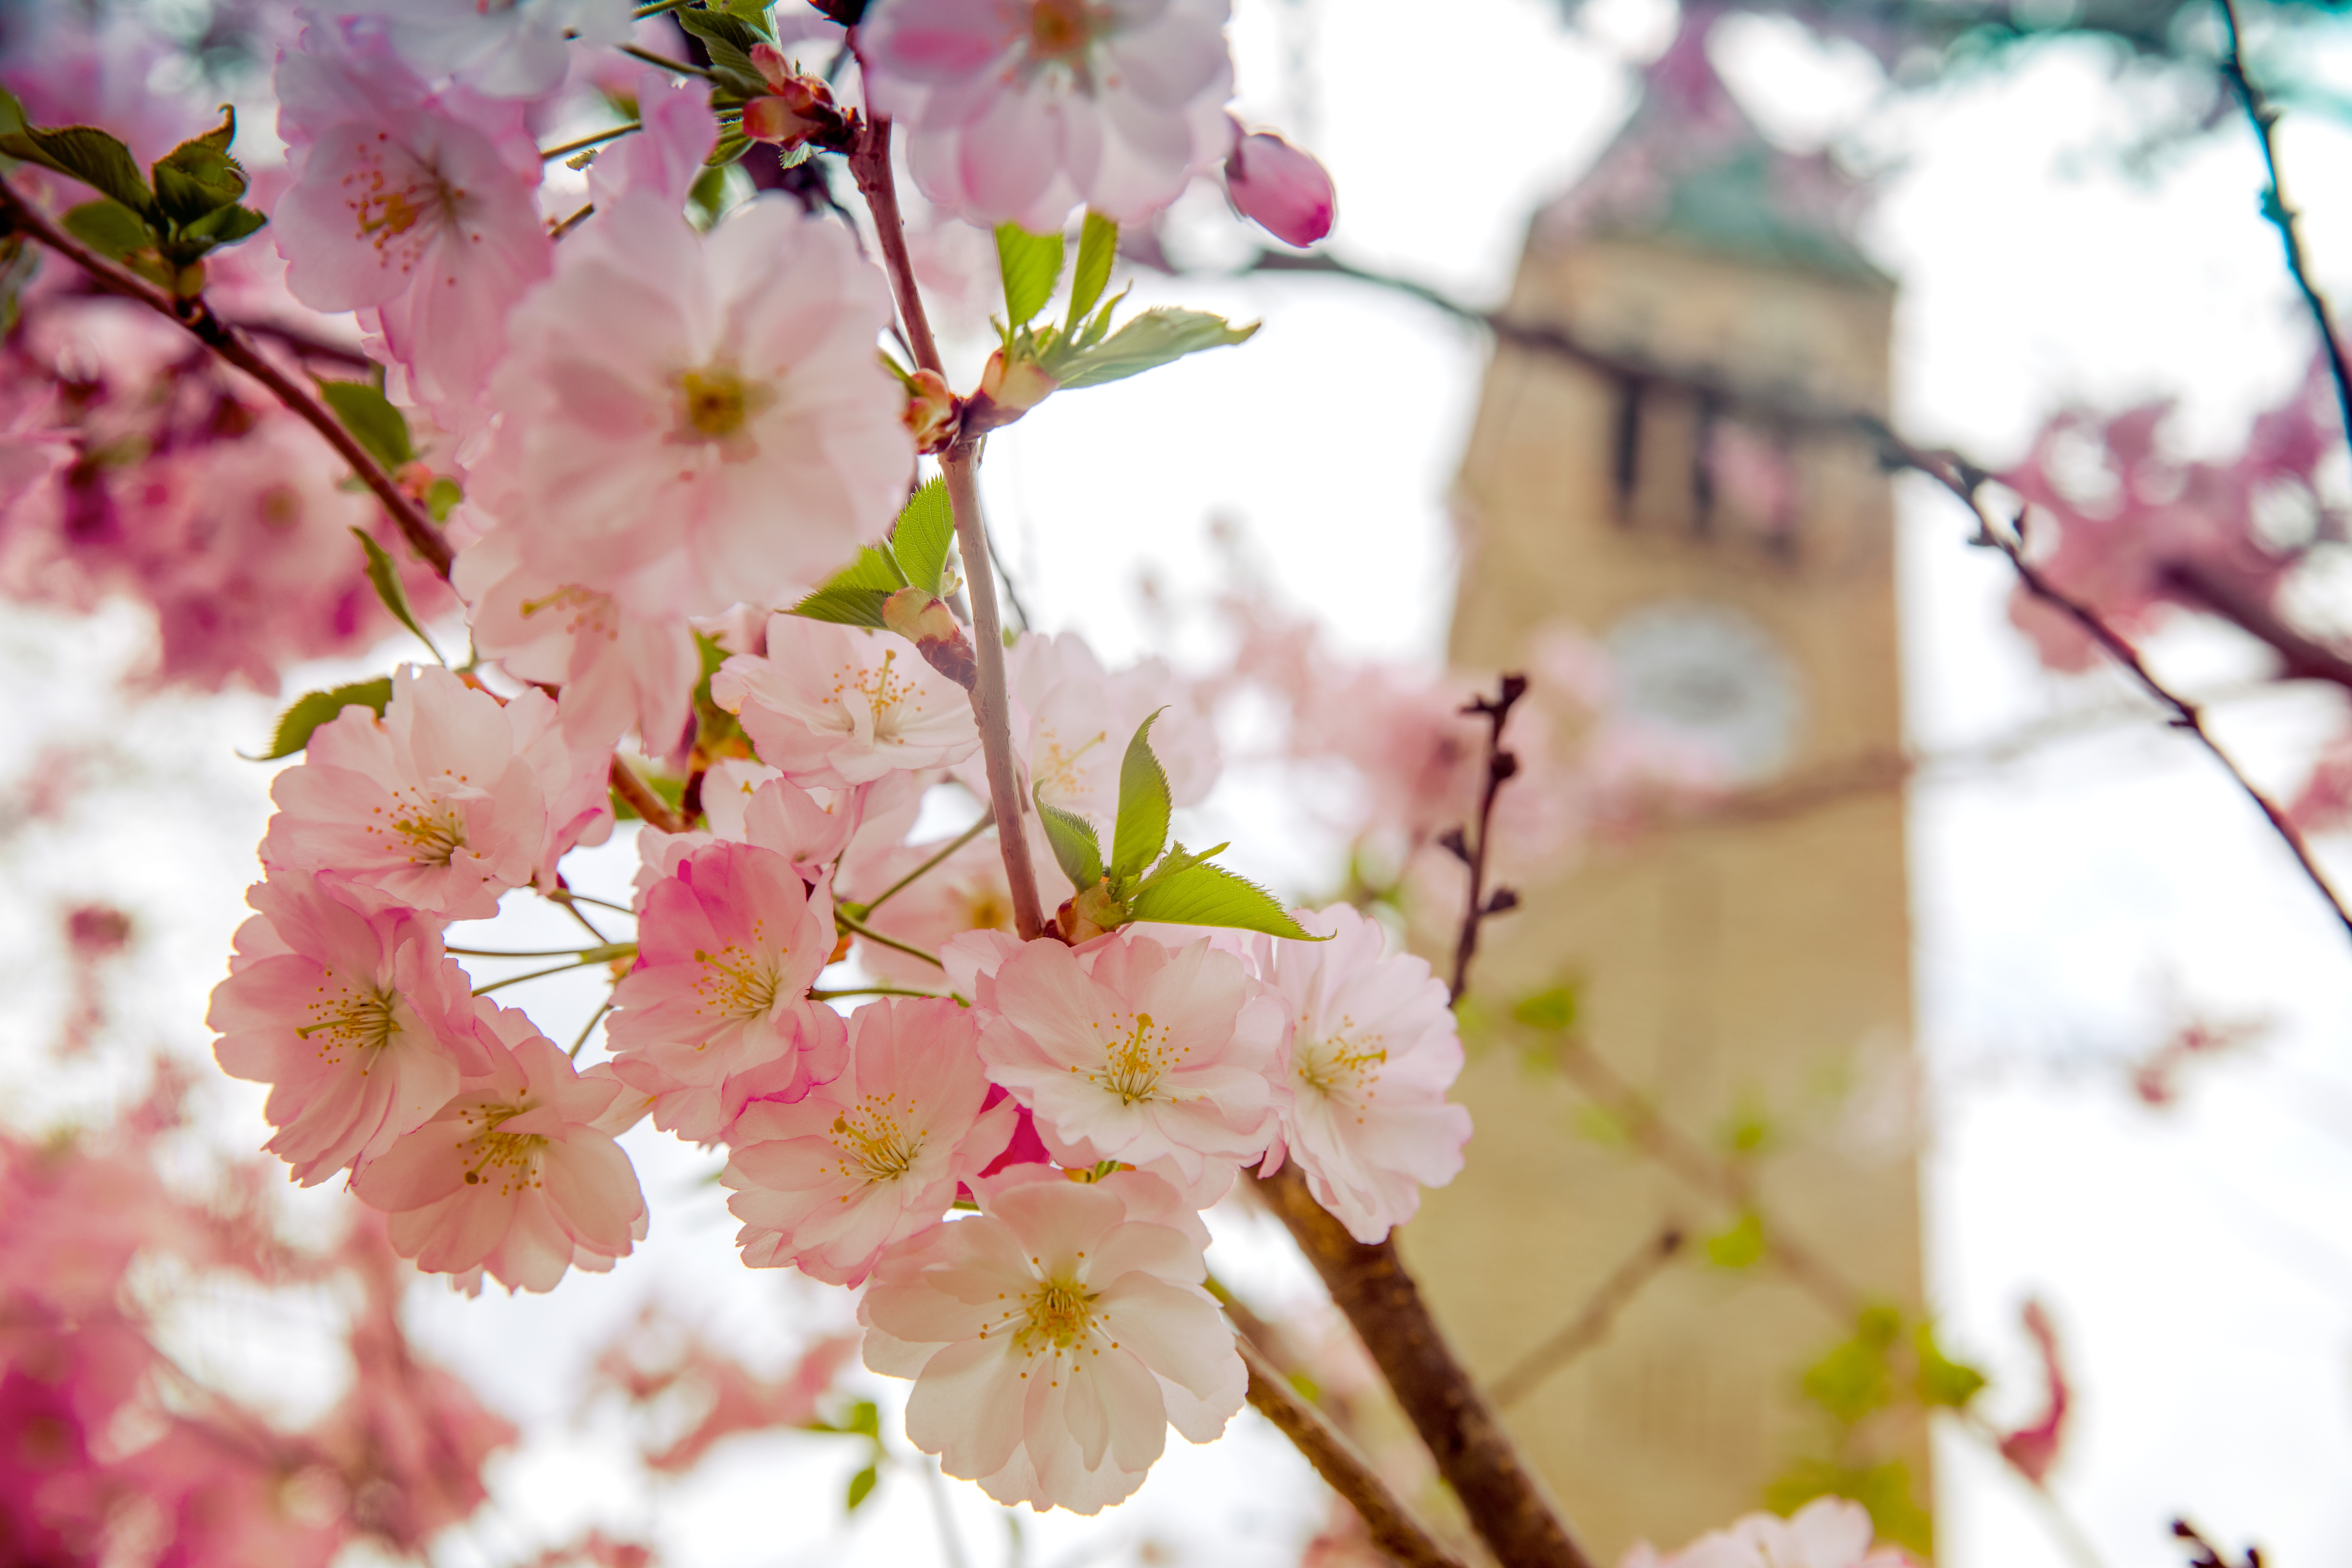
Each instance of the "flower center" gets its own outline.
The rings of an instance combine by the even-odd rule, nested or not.
[[[789,954],[788,947],[772,954],[753,954],[732,942],[717,954],[697,948],[693,956],[702,969],[692,984],[704,1010],[747,1020],[769,1013],[776,1004],[782,980],[782,959]]]
[[[522,1105],[494,1104],[462,1111],[460,1120],[469,1125],[478,1119],[483,1129],[469,1140],[460,1140],[460,1148],[470,1147],[473,1163],[463,1176],[467,1185],[485,1185],[494,1179],[499,1184],[499,1196],[541,1184],[538,1154],[549,1142],[543,1135],[500,1131],[500,1125],[530,1108]]]
[[[1077,795],[1080,790],[1078,765],[1088,751],[1108,739],[1105,731],[1098,732],[1069,752],[1064,752],[1058,738],[1046,739],[1043,747],[1044,754],[1035,766],[1036,785],[1066,798]]]
[[[323,1036],[320,1055],[331,1060],[345,1047],[372,1051],[387,1047],[403,1030],[404,1004],[398,993],[370,986],[346,991],[335,997],[312,1003],[310,1010],[315,1021],[294,1030],[298,1037],[306,1040]]]
[[[1347,1037],[1353,1019],[1342,1018],[1341,1028],[1326,1039],[1314,1039],[1301,1032],[1295,1047],[1293,1072],[1301,1084],[1327,1097],[1344,1095],[1370,1097],[1371,1089],[1387,1057],[1379,1035],[1360,1043]]]
[[[723,443],[740,439],[749,420],[774,401],[773,390],[762,383],[746,380],[731,365],[717,363],[679,373],[672,379],[677,396],[677,422],[672,439],[687,443]]]
[[[1172,1044],[1172,1033],[1156,1025],[1150,1014],[1137,1013],[1129,1028],[1108,1045],[1104,1071],[1087,1077],[1128,1105],[1158,1097],[1161,1079],[1186,1053]]]
[[[837,681],[835,690],[835,699],[853,691],[865,700],[872,714],[874,739],[878,742],[898,740],[902,729],[899,710],[903,706],[910,718],[919,715],[922,706],[919,697],[919,688],[915,679],[897,676],[893,668],[897,650],[886,649],[878,666],[858,669]]]
[[[1037,0],[1031,11],[1029,52],[1034,60],[1061,59],[1084,54],[1091,41],[1091,26],[1085,0]]]
[[[1048,1347],[1056,1352],[1070,1351],[1087,1336],[1093,1324],[1092,1304],[1098,1297],[1073,1279],[1060,1279],[1041,1281],[1024,1300],[1025,1324],[1015,1331],[1015,1343],[1034,1354]]]
[[[867,1095],[857,1107],[836,1117],[831,1125],[835,1143],[868,1184],[896,1180],[910,1171],[924,1146],[928,1130],[907,1131],[893,1109],[895,1096]]]
[[[393,818],[391,828],[409,844],[411,864],[447,866],[467,841],[464,825],[457,814],[446,807],[421,806],[409,816]]]

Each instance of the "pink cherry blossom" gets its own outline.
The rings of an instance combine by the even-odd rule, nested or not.
[[[264,1113],[279,1131],[266,1147],[289,1162],[298,1181],[311,1185],[339,1170],[374,1158],[436,1113],[457,1090],[461,1076],[487,1070],[488,1054],[476,1034],[466,974],[443,951],[436,926],[424,918],[317,875],[284,871],[251,889],[247,900],[258,913],[239,930],[230,975],[214,990],[206,1022],[218,1035],[215,1058],[229,1075],[273,1085]]]
[[[288,263],[287,286],[301,302],[323,311],[360,309],[363,325],[381,331],[384,354],[404,371],[408,396],[460,427],[504,345],[509,310],[549,271],[551,246],[535,206],[542,165],[519,105],[483,99],[460,87],[435,94],[376,40],[352,26],[311,26],[278,64],[279,128],[294,178],[274,212],[271,231]]]
[[[750,1098],[795,1099],[838,1074],[846,1053],[845,1032],[837,1015],[805,996],[836,944],[829,892],[823,883],[812,890],[782,855],[749,845],[712,843],[688,855],[642,901],[636,965],[616,988],[607,1031],[618,1076],[655,1099],[655,1124],[697,1141],[714,1142]]]
[[[900,122],[914,180],[931,201],[986,227],[1012,219],[1038,233],[1059,232],[1073,207],[1084,204],[1122,223],[1140,221],[1173,201],[1193,176],[1213,168],[1231,146],[1234,129],[1223,109],[1233,89],[1233,68],[1223,34],[1230,0],[1014,0],[983,6],[961,0],[877,0],[866,13],[857,35],[872,108]]]
[[[591,44],[616,44],[629,37],[631,5],[628,0],[509,0],[503,4],[486,4],[481,0],[331,0],[333,10],[383,19],[383,31],[403,59],[425,77],[452,79],[491,97],[534,100],[562,85],[570,65],[569,38]]]
[[[815,585],[887,527],[902,501],[913,462],[913,441],[899,418],[905,396],[876,359],[876,340],[892,316],[886,283],[842,226],[805,215],[786,198],[751,201],[701,237],[660,191],[635,189],[564,243],[552,278],[509,319],[512,349],[489,388],[500,422],[468,493],[515,540],[521,563],[544,577],[613,595],[630,614],[650,617],[716,614],[740,601],[783,605]]]
[[[1304,248],[1328,236],[1336,217],[1336,197],[1331,177],[1317,159],[1276,133],[1260,132],[1239,135],[1225,163],[1226,190],[1236,210],[1286,244]]]
[[[1016,1119],[1010,1100],[983,1110],[990,1087],[977,1054],[978,1024],[954,1001],[893,998],[870,1003],[851,1016],[849,1061],[841,1075],[793,1103],[759,1102],[746,1110],[729,1132],[734,1154],[721,1180],[736,1191],[729,1206],[744,1224],[737,1238],[746,1263],[754,1267],[793,1266],[831,1284],[861,1284],[887,1246],[942,1219],[962,1183],[969,1183],[1006,1149]]]
[[[969,695],[932,668],[910,642],[894,633],[842,626],[780,614],[768,623],[765,655],[731,657],[713,677],[712,700],[738,715],[761,761],[804,784],[843,785],[867,783],[893,771],[935,767],[961,761],[975,752],[980,742]]]
[[[1075,1183],[1044,1166],[1024,1165],[974,1184],[981,1215],[924,1230],[887,1252],[860,1304],[869,1369],[917,1380],[908,1405],[907,1436],[952,1475],[975,1480],[997,1501],[1091,1514],[1132,1494],[1164,1447],[1167,1425],[1196,1443],[1217,1437],[1242,1402],[1247,1378],[1231,1334],[1206,1292],[1198,1222],[1166,1184],[1140,1173],[1123,1173],[1096,1184]]]
[[[675,79],[668,73],[648,69],[638,74],[633,85],[642,131],[604,148],[590,167],[587,177],[591,197],[602,213],[613,210],[635,190],[656,193],[673,211],[683,207],[694,182],[704,173],[707,158],[717,140],[718,124],[710,107],[709,84]]]
[[[571,845],[608,832],[601,761],[585,766],[555,730],[555,703],[535,689],[504,703],[436,666],[395,677],[392,699],[381,719],[363,705],[349,707],[311,734],[305,763],[279,773],[271,792],[279,807],[260,851],[265,864],[291,869],[336,872],[411,906],[452,919],[488,918],[504,889],[525,884]]]
[[[1895,1546],[1875,1544],[1871,1515],[1859,1504],[1838,1497],[1819,1497],[1786,1519],[1767,1512],[1747,1515],[1727,1528],[1703,1535],[1675,1553],[1662,1555],[1646,1542],[1638,1542],[1623,1558],[1620,1568],[1916,1568],[1913,1558]]]
[[[479,1025],[491,1042],[488,1065],[423,1125],[394,1142],[354,1177],[353,1191],[362,1201],[388,1214],[392,1247],[429,1272],[456,1274],[480,1268],[514,1289],[550,1290],[572,1266],[604,1271],[646,1235],[646,1209],[628,1158],[597,1124],[624,1090],[616,1080],[588,1079],[518,1010],[499,1008],[482,998]]]
[[[1287,1059],[1289,1018],[1283,1003],[1251,978],[1240,960],[1202,939],[1174,949],[1151,937],[1122,930],[1074,951],[1051,939],[1028,942],[998,967],[981,1050],[992,1077],[1033,1110],[1046,1146],[1066,1164],[1090,1164],[1108,1158],[1137,1165],[1168,1158],[1189,1186],[1219,1163],[1255,1161],[1276,1136]]]
[[[551,580],[520,565],[511,536],[496,532],[462,551],[453,568],[452,582],[470,605],[475,648],[520,680],[559,686],[558,718],[566,734],[583,746],[608,748],[633,729],[652,754],[666,754],[684,732],[702,667],[692,632],[683,616],[646,617],[629,614],[608,594]]]
[[[936,955],[944,943],[962,932],[984,930],[1012,932],[1011,898],[1000,851],[992,834],[986,834],[961,847],[865,917],[861,923],[899,942]],[[943,983],[942,969],[920,958],[860,937],[857,947],[860,963],[877,977],[894,984],[936,991]],[[859,866],[861,889],[872,897],[929,861],[947,846],[940,842],[900,846]]]
[[[1445,986],[1419,956],[1385,953],[1385,935],[1378,922],[1343,904],[1296,916],[1307,930],[1333,940],[1318,943],[1256,936],[1256,972],[1293,1011],[1290,1090],[1283,1113],[1283,1135],[1317,1199],[1360,1242],[1373,1245],[1418,1211],[1422,1186],[1443,1185],[1459,1173],[1471,1128],[1468,1111],[1444,1098],[1464,1064]]]

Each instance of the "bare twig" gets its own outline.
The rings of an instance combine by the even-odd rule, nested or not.
[[[647,825],[666,833],[683,833],[687,826],[686,821],[616,754],[611,761],[609,774],[612,790],[630,805]]]
[[[1281,1373],[1248,1337],[1236,1334],[1236,1342],[1248,1370],[1248,1401],[1290,1439],[1323,1479],[1355,1508],[1377,1547],[1404,1568],[1462,1568],[1455,1559],[1442,1550],[1348,1438],[1290,1387]]]
[[[1358,1242],[1318,1203],[1293,1163],[1260,1182],[1256,1191],[1289,1229],[1352,1325],[1500,1568],[1592,1568],[1592,1561],[1571,1538],[1497,1417],[1445,1342],[1391,1238],[1370,1247]]]
[[[2171,1528],[2172,1534],[2190,1549],[2189,1568],[2241,1568],[2221,1554],[2196,1527],[2184,1519],[2175,1519]],[[2263,1561],[2259,1548],[2249,1547],[2242,1561],[2242,1568],[2260,1568]]]
[[[1475,954],[1480,929],[1485,920],[1517,907],[1519,899],[1511,889],[1498,888],[1490,899],[1485,891],[1494,805],[1500,787],[1518,771],[1516,754],[1501,747],[1501,737],[1512,708],[1524,695],[1528,685],[1525,675],[1515,673],[1502,675],[1495,699],[1479,696],[1459,711],[1484,718],[1488,724],[1485,773],[1477,815],[1475,845],[1467,844],[1462,828],[1452,829],[1439,841],[1465,863],[1470,879],[1449,991],[1449,1002],[1458,1005],[1466,988],[1470,964]]]
[[[315,394],[264,355],[245,331],[220,319],[201,298],[178,299],[93,251],[56,226],[12,186],[0,180],[0,215],[8,228],[29,237],[77,265],[101,289],[144,304],[184,327],[226,362],[256,379],[320,433],[383,504],[412,550],[446,579],[453,555],[450,547],[420,502],[406,493]]]
[[[2312,278],[2300,233],[2300,215],[2284,194],[2276,143],[2276,126],[2281,112],[2246,72],[2242,57],[2241,22],[2235,0],[2216,0],[2224,24],[2224,50],[2219,68],[2253,129],[2263,153],[2267,184],[2263,198],[2263,214],[2280,234],[2285,263],[2320,334],[2333,376],[2346,434],[2352,437],[2352,371],[2325,301]]]
[[[1023,799],[1012,748],[1003,637],[989,545],[977,485],[978,440],[958,440],[940,459],[953,514],[961,563],[970,590],[978,679],[972,696],[1017,935],[1024,942],[1037,938],[1045,929],[1034,867],[1027,846]],[[908,340],[919,367],[944,375],[944,366],[922,302],[906,243],[890,158],[890,121],[877,118],[861,127],[849,155],[851,172],[870,209]]]
[[[1686,1242],[1682,1227],[1670,1223],[1630,1255],[1602,1282],[1574,1318],[1488,1384],[1487,1394],[1497,1409],[1507,1408],[1537,1388],[1547,1378],[1605,1339],[1614,1321],[1643,1287],[1671,1264]]]

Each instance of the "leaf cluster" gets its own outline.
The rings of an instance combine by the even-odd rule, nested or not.
[[[250,181],[229,150],[236,130],[234,109],[224,106],[219,125],[180,144],[142,174],[125,143],[93,126],[37,127],[30,123],[18,99],[0,89],[0,153],[70,177],[98,192],[100,199],[72,207],[62,217],[67,230],[93,249],[182,298],[193,297],[204,285],[202,258],[215,248],[245,239],[265,226],[265,216],[240,204]]]
[[[1050,805],[1033,788],[1050,847],[1076,890],[1071,905],[1076,915],[1104,931],[1137,921],[1234,928],[1299,940],[1318,940],[1297,924],[1268,891],[1210,860],[1228,845],[1196,853],[1169,840],[1173,802],[1166,773],[1148,739],[1159,710],[1140,723],[1123,756],[1110,858],[1106,864],[1096,826],[1079,815]]]
[[[873,628],[885,628],[884,603],[899,591],[913,586],[932,598],[946,598],[959,584],[948,558],[955,530],[952,512],[943,479],[934,478],[912,494],[882,545],[863,547],[855,562],[790,608],[789,613],[822,621]]]
[[[1063,234],[1034,235],[1009,222],[995,231],[1006,315],[997,322],[1003,364],[1034,366],[1058,392],[1109,384],[1204,350],[1244,342],[1257,331],[1256,322],[1236,328],[1214,314],[1174,308],[1151,308],[1113,331],[1114,315],[1129,290],[1104,300],[1118,245],[1118,225],[1089,209],[1082,226],[1066,307],[1059,322],[1037,322],[1060,284],[1068,248]],[[1002,410],[994,419],[981,418],[982,429],[1010,422],[1026,408]]]
[[[774,46],[777,40],[764,0],[706,0],[703,4],[679,7],[668,13],[680,27],[698,41],[709,58],[713,86],[711,103],[720,121],[718,137],[705,163],[715,170],[740,161],[756,144],[740,128],[740,110],[749,100],[768,95],[772,89],[752,58],[752,49],[762,43]],[[812,147],[806,143],[777,150],[781,164],[786,168],[809,157]],[[830,150],[845,151],[845,144]]]

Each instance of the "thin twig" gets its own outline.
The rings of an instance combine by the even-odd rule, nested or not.
[[[633,45],[624,44],[617,47],[621,52],[646,63],[677,74],[693,76],[715,82],[719,79],[715,72],[700,66],[656,54]]]
[[[975,822],[942,848],[886,889],[874,899],[857,906],[862,911],[861,918],[870,918],[871,914],[900,891],[935,868],[956,852],[970,843],[992,824],[993,816],[984,812]]]
[[[0,180],[0,213],[9,228],[30,237],[78,266],[102,289],[142,303],[181,325],[224,360],[262,384],[326,439],[383,504],[412,550],[446,579],[453,557],[451,548],[421,504],[407,493],[310,388],[293,378],[260,353],[248,333],[216,316],[201,296],[179,300],[94,252],[57,227],[12,186]]]
[[[599,1022],[611,1011],[614,1005],[614,999],[608,996],[583,1027],[568,1053],[569,1057],[575,1061]]]
[[[2192,1551],[2189,1568],[2239,1568],[2221,1553],[2196,1527],[2184,1519],[2176,1519],[2171,1527],[2172,1534]],[[2259,1548],[2248,1547],[2243,1562],[2243,1568],[2260,1568],[2263,1562]]]
[[[549,148],[541,149],[540,154],[543,162],[548,162],[598,146],[643,129],[641,121],[630,122]]]
[[[581,962],[551,967],[506,978],[473,988],[471,994],[478,997],[519,984],[560,973],[598,966],[592,963]]]
[[[1282,1374],[1247,1336],[1236,1334],[1236,1342],[1248,1371],[1248,1401],[1288,1438],[1328,1484],[1354,1507],[1377,1547],[1403,1568],[1462,1568],[1457,1560],[1441,1549],[1351,1442],[1289,1386]]]
[[[1448,1345],[1391,1238],[1371,1246],[1360,1243],[1317,1201],[1293,1163],[1259,1182],[1256,1192],[1287,1227],[1349,1321],[1500,1568],[1592,1568],[1592,1561],[1572,1539],[1494,1411]]]
[[[836,924],[867,941],[918,959],[943,970],[944,966],[940,959],[934,954],[873,930],[837,907],[833,914]]]
[[[2263,200],[2263,214],[2280,234],[2286,266],[2310,313],[2324,345],[2337,395],[2344,432],[2352,437],[2352,372],[2325,300],[2313,280],[2300,234],[2300,215],[2288,200],[2282,183],[2275,130],[2281,112],[2243,68],[2240,20],[2236,0],[2216,0],[2224,23],[2225,47],[2220,68],[2255,132],[2263,154],[2267,183]]]
[[[1524,695],[1528,686],[1525,675],[1514,673],[1501,676],[1495,700],[1480,696],[1460,710],[1463,714],[1482,716],[1487,722],[1484,777],[1477,816],[1475,846],[1466,843],[1462,828],[1453,829],[1439,841],[1464,861],[1468,869],[1469,882],[1449,992],[1449,1003],[1458,1005],[1466,988],[1470,965],[1476,951],[1480,929],[1486,919],[1517,907],[1517,893],[1499,888],[1490,900],[1485,892],[1493,810],[1500,787],[1517,773],[1516,754],[1501,748],[1501,737],[1512,708]]]
[[[664,832],[675,834],[685,831],[688,824],[616,753],[611,761],[609,774],[612,788],[647,825]]]
[[[591,202],[550,226],[549,235],[551,241],[560,241],[597,211],[594,203]]]
[[[807,994],[812,1000],[824,1001],[852,996],[897,996],[938,999],[944,994],[888,986],[868,986],[828,989],[812,989]]]
[[[987,535],[977,486],[978,440],[958,440],[940,458],[971,598],[978,679],[972,696],[1017,935],[1026,942],[1043,933],[1045,921],[1024,821],[1024,803],[1012,749],[1003,644]],[[890,159],[890,121],[879,117],[860,126],[848,158],[851,171],[871,213],[905,331],[919,367],[944,375],[944,366],[920,297],[906,240]]]
[[[1601,1283],[1573,1319],[1489,1383],[1486,1394],[1497,1409],[1507,1408],[1535,1390],[1547,1378],[1605,1339],[1615,1321],[1643,1288],[1672,1263],[1686,1241],[1681,1226],[1669,1224],[1629,1256]]]

